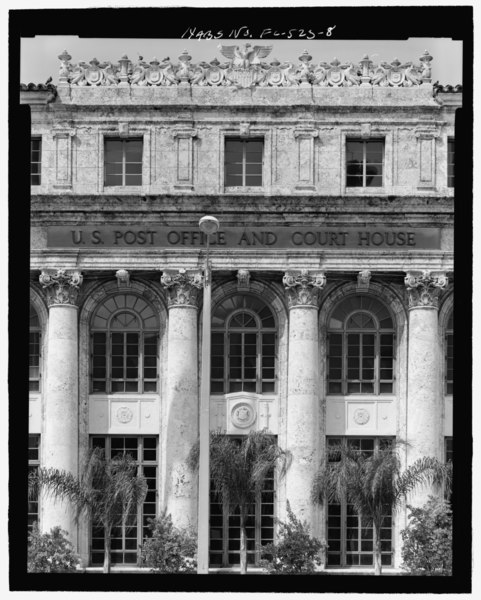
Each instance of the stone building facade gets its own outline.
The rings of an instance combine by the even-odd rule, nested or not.
[[[306,52],[285,65],[272,58],[271,47],[222,47],[224,59],[195,63],[185,51],[177,61],[137,61],[72,63],[67,51],[60,55],[58,86],[21,86],[21,102],[30,105],[32,121],[31,204],[30,423],[30,467],[52,466],[76,473],[89,446],[100,445],[110,454],[131,452],[149,482],[149,492],[135,527],[116,531],[112,548],[116,564],[135,564],[147,519],[167,507],[177,525],[197,525],[197,477],[186,468],[186,456],[199,435],[202,291],[206,241],[197,224],[203,215],[214,215],[221,227],[211,238],[212,288],[210,426],[237,437],[266,428],[294,458],[284,480],[268,479],[249,522],[249,563],[257,563],[256,545],[275,539],[274,516],[285,517],[287,499],[296,514],[309,522],[314,534],[328,541],[327,568],[372,566],[373,531],[364,530],[348,505],[321,507],[310,501],[312,479],[331,444],[343,438],[367,452],[375,452],[386,439],[406,439],[405,465],[426,454],[444,460],[452,455],[454,142],[454,115],[461,102],[460,88],[436,88],[431,81],[431,56],[426,52],[417,63],[374,63],[366,55],[357,63],[317,62]],[[75,524],[67,506],[44,499],[29,504],[30,521],[37,520],[45,531],[58,524],[67,530],[87,565],[103,563],[103,533],[88,523]],[[238,563],[239,533],[237,519],[212,498],[210,524],[210,564],[212,568]],[[400,565],[400,529],[407,523],[404,511],[387,520],[383,535],[383,565]]]

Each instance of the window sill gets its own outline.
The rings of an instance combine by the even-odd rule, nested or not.
[[[387,189],[383,186],[384,187],[345,187],[343,192],[347,195],[387,195],[388,193]]]
[[[233,194],[264,194],[265,190],[263,186],[237,186],[233,187],[224,187],[224,193]]]

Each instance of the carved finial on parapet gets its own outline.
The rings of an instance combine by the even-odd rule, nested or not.
[[[250,272],[246,269],[239,269],[237,273],[237,277],[238,283],[237,287],[238,291],[248,291],[250,288]]]
[[[311,78],[311,65],[308,63],[312,60],[312,56],[305,49],[299,57],[300,64],[297,75],[297,78],[301,87],[309,87]]]
[[[431,62],[433,58],[426,49],[423,54],[420,58],[422,65],[421,79],[423,84],[430,84],[432,80],[431,77]]]
[[[129,66],[131,62],[125,53],[119,60],[120,69],[119,78],[119,86],[125,87],[129,85]]]
[[[119,289],[120,288],[130,287],[130,275],[128,271],[124,269],[120,269],[115,273],[117,280]]]
[[[190,61],[192,57],[188,54],[187,50],[184,50],[179,57],[180,64],[179,68],[176,73],[176,76],[179,81],[180,86],[184,87],[189,85],[189,81],[191,76]]]
[[[65,49],[62,54],[58,56],[61,62],[59,73],[59,85],[64,86],[68,85],[68,81],[70,69],[70,64],[69,62],[72,58]]]
[[[367,54],[365,54],[359,63],[361,67],[362,71],[361,78],[361,87],[371,87],[371,82],[370,69],[373,63],[372,62]]]
[[[371,276],[371,272],[368,270],[363,270],[358,273],[357,280],[357,290],[360,291],[366,291],[370,288],[369,287]]]

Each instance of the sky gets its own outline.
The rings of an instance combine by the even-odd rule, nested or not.
[[[21,83],[44,83],[49,77],[53,77],[53,84],[58,83],[59,61],[58,57],[65,49],[72,56],[71,63],[76,64],[81,61],[88,62],[94,58],[115,63],[125,53],[135,63],[140,55],[149,63],[154,57],[160,60],[168,56],[174,62],[178,62],[178,57],[185,48],[192,57],[192,63],[217,59],[222,62],[226,61],[218,48],[219,44],[226,45],[244,44],[244,40],[222,39],[209,40],[203,39],[118,39],[80,38],[76,36],[59,36],[36,36],[32,38],[22,38],[21,42],[20,79]],[[297,64],[300,55],[306,48],[313,58],[312,63],[331,62],[335,56],[342,62],[359,62],[365,53],[376,63],[391,62],[397,57],[402,63],[411,61],[419,65],[419,58],[426,49],[433,56],[432,67],[433,82],[438,81],[444,85],[449,84],[454,85],[462,83],[462,42],[444,38],[410,38],[406,40],[278,40],[266,39],[260,40],[248,39],[252,45],[273,45],[273,50],[265,60],[269,62],[276,58],[281,62],[288,61]]]

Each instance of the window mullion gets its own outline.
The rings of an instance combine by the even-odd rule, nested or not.
[[[366,142],[364,141],[362,142],[363,146],[363,187],[366,187],[366,165],[367,157],[366,146]]]
[[[126,142],[124,139],[122,142],[122,185],[125,186],[126,184]]]
[[[247,161],[246,154],[247,154],[246,149],[246,143],[244,140],[243,143],[242,164],[242,181],[243,181],[242,185],[246,187],[246,159]]]

